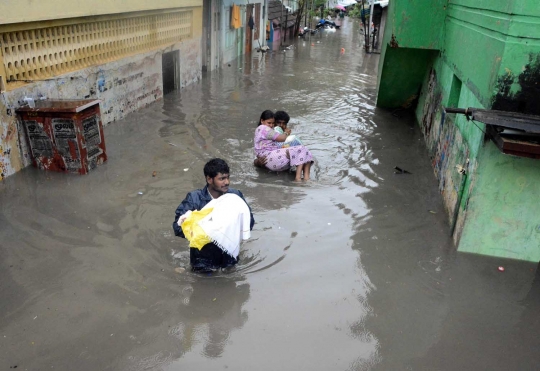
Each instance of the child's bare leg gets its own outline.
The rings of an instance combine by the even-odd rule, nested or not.
[[[302,179],[302,171],[305,164],[300,164],[296,166],[296,170],[295,181],[301,181]]]
[[[305,181],[310,180],[310,174],[311,162],[309,162],[303,165],[303,173],[304,177],[303,178]]]

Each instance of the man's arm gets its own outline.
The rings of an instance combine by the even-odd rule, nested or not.
[[[179,237],[186,238],[181,227],[177,223],[180,217],[188,211],[190,210],[192,211],[196,210],[196,206],[194,203],[193,197],[191,193],[188,193],[185,198],[181,203],[176,210],[175,215],[175,219],[172,225],[174,230],[175,235]]]

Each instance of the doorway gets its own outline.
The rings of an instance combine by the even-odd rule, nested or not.
[[[246,7],[246,18],[245,27],[246,31],[245,36],[246,37],[245,44],[245,53],[249,53],[252,51],[253,45],[252,46],[253,38],[253,29],[255,26],[254,13],[253,15],[254,5],[249,3]]]
[[[177,50],[175,51],[167,52],[162,55],[162,66],[163,88],[163,94],[165,95],[180,88],[180,76],[179,55],[179,51]]]

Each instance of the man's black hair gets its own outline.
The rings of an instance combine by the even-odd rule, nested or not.
[[[207,176],[214,178],[218,175],[218,173],[226,174],[230,174],[230,170],[228,164],[223,160],[219,158],[214,158],[207,162],[204,167],[204,170],[205,180]]]
[[[288,123],[290,119],[290,116],[284,111],[277,111],[276,113],[275,111],[274,117],[276,122],[281,121],[285,121],[283,122]]]

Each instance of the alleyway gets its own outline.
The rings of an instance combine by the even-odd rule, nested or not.
[[[0,371],[16,366],[18,370],[322,370],[529,370],[538,368],[540,284],[535,265],[457,253],[451,242],[448,221],[421,134],[410,118],[375,109],[378,55],[364,55],[357,21],[347,20],[341,30],[316,36],[310,41],[297,40],[288,51],[251,55],[158,102],[105,128],[109,162],[85,176],[45,173],[30,167],[0,183]],[[256,224],[251,240],[243,246],[240,265],[233,272],[206,277],[174,269],[188,266],[187,241],[175,237],[171,227],[175,209],[188,191],[204,186],[202,167],[211,156],[225,158],[231,167],[231,186],[243,191],[255,214]],[[273,174],[253,168],[253,135],[259,115],[265,109],[285,109],[292,116],[292,129],[317,156],[313,183],[296,185],[291,174]],[[395,165],[413,174],[394,174]]]

